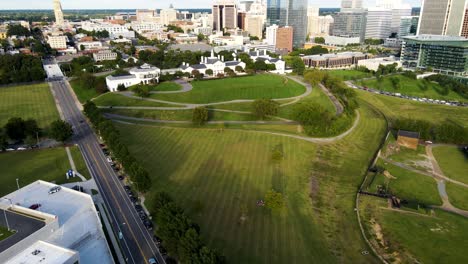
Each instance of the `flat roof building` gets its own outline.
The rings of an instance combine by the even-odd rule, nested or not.
[[[67,37],[65,36],[48,36],[47,41],[47,42],[53,50],[54,49],[66,49],[67,47]]]
[[[421,68],[423,69],[432,68],[435,72],[455,76],[466,76],[468,69],[468,39],[463,37],[432,35],[420,35],[418,36],[414,36],[404,37],[402,46],[401,59],[403,66],[407,68]]]
[[[96,53],[93,53],[93,58],[95,62],[102,61],[116,60],[117,58],[117,53],[109,50],[104,50]]]
[[[352,66],[357,65],[360,60],[368,59],[369,57],[368,55],[360,52],[342,52],[344,53],[327,54],[307,56],[302,57],[306,67],[319,68],[346,68]]]
[[[293,49],[293,41],[294,29],[291,27],[281,27],[276,30],[276,49],[281,50],[286,50],[290,53]]]

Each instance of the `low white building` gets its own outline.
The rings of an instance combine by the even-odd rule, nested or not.
[[[67,47],[67,37],[62,35],[63,36],[48,36],[47,38],[47,42],[53,50],[54,49],[66,49]]]
[[[89,41],[84,42],[80,42],[76,43],[76,47],[80,50],[82,50],[82,47],[84,47],[84,50],[96,50],[103,49],[103,46],[101,42],[99,41]]]
[[[397,64],[397,69],[402,67],[402,63],[394,57],[392,56],[388,57],[376,58],[361,60],[359,60],[357,65],[360,66],[365,67],[370,70],[375,71],[377,71],[380,65],[386,66],[388,65]]]
[[[246,64],[240,60],[230,61],[224,61],[224,57],[219,55],[215,56],[213,49],[210,57],[202,57],[200,63],[198,64],[191,65],[184,63],[181,68],[181,71],[187,73],[191,74],[195,70],[199,71],[202,74],[207,75],[206,72],[209,69],[213,71],[213,76],[216,76],[218,74],[224,74],[225,68],[229,68],[236,73],[236,67],[241,67],[244,71]]]
[[[96,53],[93,53],[93,57],[94,61],[98,62],[99,61],[103,61],[116,60],[117,58],[117,53],[109,50],[104,50]]]
[[[358,37],[349,37],[331,36],[325,36],[324,39],[325,39],[325,43],[326,45],[335,46],[346,46],[350,44],[359,44],[360,42],[360,38]]]
[[[216,35],[211,35],[207,38],[209,38],[209,43],[217,45],[226,46],[243,45],[244,43],[244,37],[242,36],[237,35],[225,36],[218,34]]]
[[[153,82],[159,82],[159,78],[162,71],[158,68],[147,64],[141,65],[143,66],[133,68],[129,70],[129,75],[117,76],[106,76],[106,82],[108,89],[112,92],[118,91],[118,86],[123,84],[126,87],[128,87],[139,84],[149,84]]]
[[[256,50],[249,52],[249,54],[250,58],[254,61],[262,60],[263,61],[267,64],[274,64],[276,68],[276,70],[271,73],[285,74],[286,66],[286,62],[280,58],[279,59],[275,58],[272,57],[268,55],[267,50]]]

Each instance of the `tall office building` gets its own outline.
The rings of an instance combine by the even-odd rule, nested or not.
[[[367,17],[366,30],[365,39],[384,39],[388,38],[391,34],[392,16],[392,10],[388,9],[380,8],[369,8],[367,12]]]
[[[421,14],[418,29],[418,35],[425,34],[456,36],[462,36],[463,27],[465,20],[467,5],[468,0],[423,0],[421,10]]]
[[[63,26],[64,22],[64,19],[62,7],[60,1],[61,0],[54,0],[53,4],[54,12],[55,15],[56,25],[61,26]]]
[[[402,0],[376,0],[376,7],[378,7],[388,9],[393,9],[402,5]]]
[[[276,25],[272,25],[266,28],[266,41],[268,45],[275,45],[276,47],[276,40],[277,32],[279,27]]]
[[[341,4],[341,8],[344,9],[359,9],[363,7],[362,2],[364,1],[360,0],[342,0]]]
[[[417,16],[407,16],[405,17],[401,17],[400,28],[398,34],[399,37],[411,36],[416,35],[417,28],[419,20],[419,17]]]
[[[171,4],[170,7],[167,9],[162,9],[160,12],[160,23],[164,25],[170,25],[168,24],[172,21],[176,21],[177,19],[177,13],[176,8],[175,10]]]
[[[267,0],[267,25],[271,25],[276,24],[282,27],[288,26],[293,28],[293,45],[297,47],[301,47],[305,42],[307,35],[307,12],[308,0]]]
[[[262,16],[256,15],[247,14],[245,18],[245,31],[247,31],[250,35],[251,36],[255,36],[259,38],[259,39],[263,39],[263,30],[264,20]]]
[[[217,0],[213,5],[212,9],[213,19],[213,29],[217,31],[221,31],[224,29],[236,29],[238,24],[237,21],[238,12],[237,10],[237,6],[234,0]]]
[[[367,12],[363,9],[343,9],[342,11],[333,15],[334,22],[332,32],[334,36],[347,37],[352,38],[359,37],[361,42],[364,42],[365,38],[367,18]]]
[[[277,29],[276,42],[276,49],[285,51],[290,52],[293,50],[293,46],[294,28],[286,26],[287,27],[282,27]]]

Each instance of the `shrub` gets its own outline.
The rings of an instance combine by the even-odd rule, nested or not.
[[[272,116],[277,114],[278,112],[279,107],[279,103],[270,99],[258,99],[253,102],[252,107],[253,107],[252,112],[253,115],[260,119],[264,119],[268,116]]]

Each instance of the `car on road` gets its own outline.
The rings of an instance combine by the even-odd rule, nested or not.
[[[47,193],[52,194],[59,192],[61,190],[61,186],[54,186],[56,187],[52,187],[49,191],[49,192]]]
[[[119,175],[118,178],[119,180],[123,180],[125,178],[123,176]]]
[[[155,258],[150,258],[148,261],[149,264],[158,264],[158,263]]]
[[[40,207],[41,207],[41,204],[35,203],[37,204],[32,204],[29,208],[29,209],[36,210]]]
[[[148,230],[152,230],[153,229],[153,225],[151,221],[149,220],[144,220],[143,223]]]

